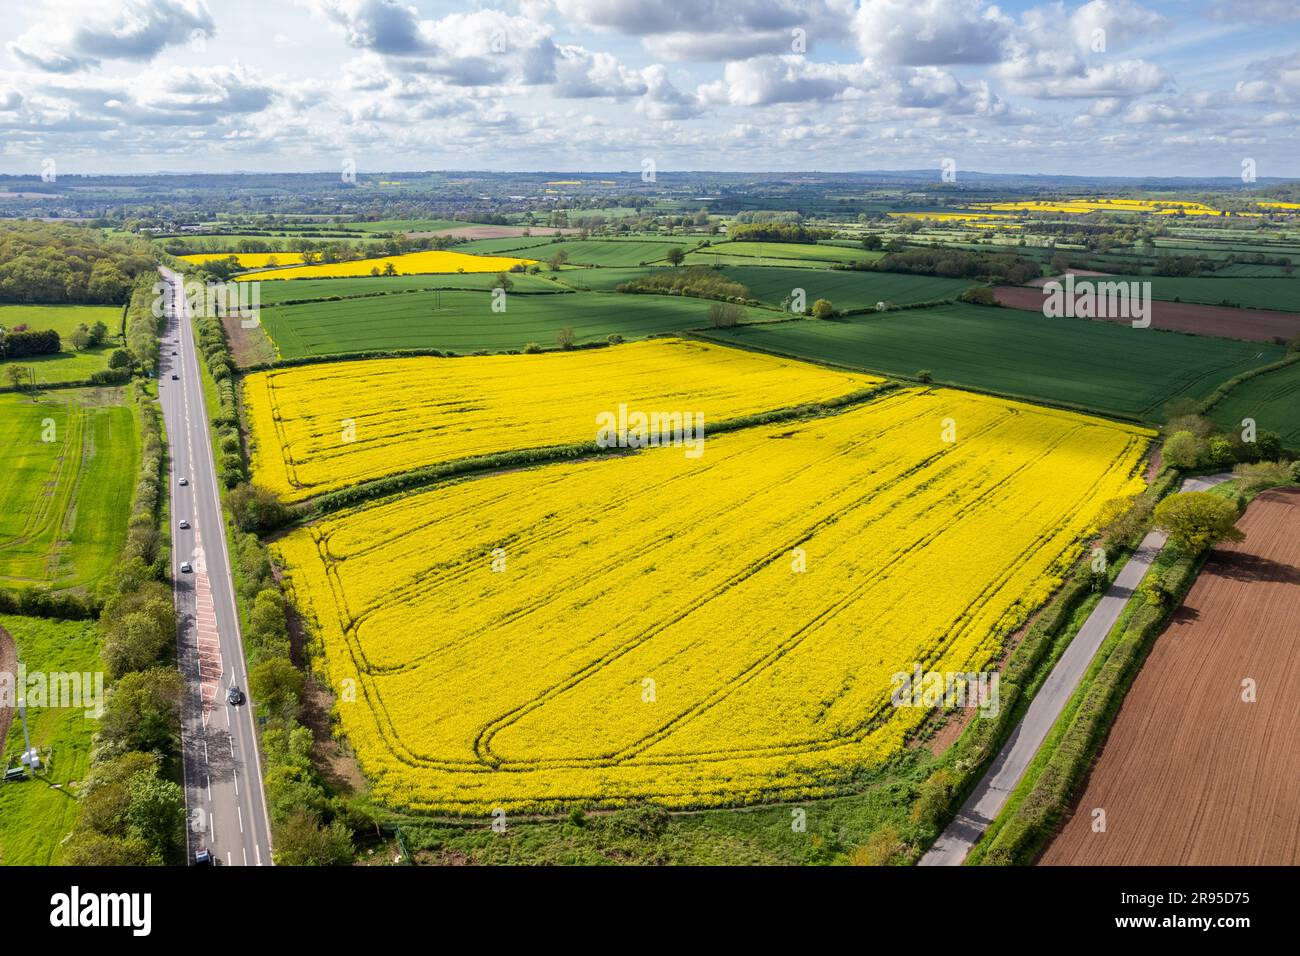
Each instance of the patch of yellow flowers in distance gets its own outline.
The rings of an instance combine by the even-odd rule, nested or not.
[[[857,768],[876,766],[898,753],[926,711],[890,704],[896,675],[913,669],[976,672],[995,663],[1005,641],[1058,584],[1105,501],[1139,492],[1141,458],[1152,433],[1135,427],[953,390],[908,388],[831,416],[750,428],[709,438],[703,457],[691,460],[674,448],[498,473],[355,508],[291,533],[273,545],[293,596],[324,648],[329,680],[342,693],[336,710],[381,802],[442,813],[488,814],[495,808],[548,811],[645,799],[678,808],[835,793]]]
[[[253,280],[286,280],[302,278],[356,277],[385,274],[390,263],[396,275],[499,272],[507,271],[516,266],[533,264],[534,260],[500,256],[480,256],[448,251],[432,250],[392,256],[369,258],[336,263],[305,265],[262,272],[247,273],[238,277],[240,281]]]
[[[971,204],[978,208],[1011,212],[1017,211],[1084,214],[1098,212],[1135,213],[1149,213],[1161,215],[1176,215],[1180,212],[1187,216],[1224,216],[1230,214],[1198,202],[1178,200],[1163,200],[1098,198],[1094,199],[1048,200],[1027,200],[1008,202]],[[1231,213],[1235,216],[1251,216],[1259,214],[1247,213]]]
[[[840,397],[881,384],[880,378],[724,347],[673,339],[646,341],[595,350],[454,358],[420,357],[327,363],[249,374],[243,388],[253,443],[253,480],[291,501],[417,467],[499,452],[595,441],[600,412],[616,413],[620,404],[644,412],[703,412],[706,426],[752,414]]]

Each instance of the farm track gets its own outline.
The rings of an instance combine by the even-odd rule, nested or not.
[[[1151,327],[1164,330],[1247,341],[1272,342],[1278,339],[1287,340],[1300,333],[1300,314],[1293,313],[1174,302],[1152,299],[1151,304]],[[1004,306],[1029,311],[1042,311],[1043,293],[1040,288],[1002,286],[993,289],[998,302]],[[1130,319],[1113,319],[1120,324],[1128,324]],[[1114,277],[1106,281],[1124,281],[1122,277]]]
[[[1158,639],[1122,705],[1109,736],[1073,812],[1038,861],[1044,865],[1300,865],[1300,745],[1300,592],[1300,490],[1269,491],[1256,498],[1239,525],[1247,540],[1217,548],[1165,632]],[[1242,702],[1242,681],[1249,677],[1257,683],[1257,703]],[[1106,832],[1092,832],[1093,808],[1106,810]]]

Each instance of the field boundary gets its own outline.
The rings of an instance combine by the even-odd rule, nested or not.
[[[1170,583],[1168,608],[1140,603],[1140,581],[1091,660],[1083,676],[1000,811],[971,850],[966,865],[1030,865],[1052,834],[1108,735],[1114,717],[1149,652],[1184,599],[1213,548],[1207,548],[1193,555],[1178,554],[1161,576],[1162,586]],[[1159,553],[1142,580],[1158,568]]]
[[[713,337],[709,330],[689,330],[678,334],[684,338],[696,338],[711,344],[765,353],[777,357],[818,365],[839,371],[865,373],[889,378],[903,383],[931,387],[939,387],[1087,415],[1132,425],[1150,426],[1151,420],[1047,398],[993,390],[936,379],[924,380],[916,376],[850,365],[754,344],[750,342],[740,343]],[[773,324],[801,321],[828,321],[810,319],[806,317],[793,317],[782,319],[776,319],[763,323],[746,323],[746,325]]]
[[[290,509],[292,517],[287,527],[295,527],[312,522],[328,514],[397,493],[434,486],[452,480],[577,459],[615,457],[635,453],[635,449],[603,447],[593,441],[500,452],[426,466],[364,482],[309,498]],[[822,402],[787,407],[726,420],[706,427],[705,437],[783,421],[821,417],[842,409],[870,401],[901,387],[900,383],[887,379],[878,385],[856,391]]]

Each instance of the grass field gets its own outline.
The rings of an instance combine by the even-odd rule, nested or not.
[[[975,284],[968,280],[897,273],[749,266],[727,266],[722,270],[727,277],[746,286],[752,297],[777,306],[797,288],[803,288],[809,309],[818,298],[828,299],[839,310],[874,309],[879,302],[901,305],[954,298]]]
[[[241,274],[239,280],[279,281],[341,277],[364,277],[382,273],[391,265],[399,276],[433,273],[490,273],[505,272],[518,265],[527,265],[532,261],[508,257],[473,256],[450,251],[423,251],[394,256],[370,258],[330,264],[303,265]]]
[[[259,292],[261,305],[266,306],[286,302],[407,292],[417,290],[450,289],[487,291],[498,286],[497,273],[454,273],[424,275],[342,278],[299,279],[288,282],[273,282],[262,285]],[[564,292],[565,288],[546,278],[520,273],[510,273],[511,291],[526,292]]]
[[[912,376],[922,369],[931,371],[935,381],[1014,396],[1071,405],[1118,416],[1157,421],[1164,403],[1177,396],[1205,397],[1218,385],[1243,371],[1275,361],[1284,354],[1278,346],[1186,335],[1077,319],[1046,319],[1040,314],[1013,309],[956,304],[831,321],[800,320],[703,332],[713,340],[882,373]]]
[[[114,306],[56,305],[0,305],[0,326],[10,329],[25,323],[34,331],[53,329],[60,334],[63,350],[56,355],[23,357],[9,362],[0,360],[0,385],[10,385],[4,370],[9,364],[35,368],[38,383],[52,384],[86,380],[94,372],[107,368],[108,356],[120,343],[122,308]],[[100,320],[109,328],[109,339],[103,347],[78,352],[72,346],[68,337],[79,324],[93,325]]]
[[[0,585],[50,584],[57,587],[91,586],[113,562],[124,540],[138,458],[138,434],[131,407],[123,403],[120,390],[73,389],[45,394],[37,401],[11,394],[0,395],[0,447],[7,449],[7,466],[0,474]]]
[[[1300,361],[1252,378],[1235,387],[1210,410],[1211,417],[1226,428],[1240,431],[1242,419],[1253,418],[1259,431],[1273,431],[1282,436],[1283,442],[1288,448],[1300,451]]]
[[[699,238],[687,236],[650,239],[614,239],[568,240],[540,245],[531,245],[523,249],[521,253],[543,262],[562,251],[568,256],[568,262],[577,265],[586,265],[620,267],[636,266],[642,263],[663,263],[669,250],[675,247],[687,251],[699,242]]]
[[[477,255],[524,254],[539,247],[544,247],[555,241],[549,236],[533,236],[529,237],[479,239],[456,245],[454,251]]]
[[[46,771],[22,783],[0,785],[0,865],[46,866],[56,863],[60,844],[76,822],[79,810],[73,785],[86,777],[93,737],[99,722],[86,716],[85,709],[28,706],[28,728],[33,744],[50,763]],[[27,671],[88,673],[101,670],[98,633],[95,622],[65,622],[0,614],[0,625],[14,638],[18,654]],[[15,765],[24,747],[21,726],[15,718],[6,742],[0,741],[6,766]]]
[[[982,669],[1059,580],[1103,502],[1141,488],[1137,471],[1149,431],[951,390],[907,389],[826,418],[751,428],[710,438],[701,459],[688,459],[677,448],[502,473],[339,513],[273,544],[296,600],[323,642],[330,681],[357,680],[360,702],[338,712],[381,801],[417,809],[485,814],[494,807],[548,809],[648,799],[676,807],[828,794],[899,753],[926,709],[889,705],[896,678],[919,662],[938,671]],[[947,418],[957,423],[956,442],[942,438]]]
[[[1153,298],[1171,301],[1177,299],[1186,303],[1217,305],[1223,304],[1244,308],[1287,311],[1300,311],[1300,278],[1264,277],[1248,278],[1240,277],[1210,278],[1191,277],[1185,278],[1151,277]]]
[[[716,256],[725,265],[729,259],[740,258],[748,261],[739,264],[753,264],[787,265],[800,262],[817,264],[874,261],[882,257],[883,253],[829,244],[764,242],[754,241],[720,241],[687,256],[687,264],[712,264]]]
[[[428,357],[317,364],[249,375],[243,387],[254,446],[253,469],[256,481],[290,501],[402,470],[497,452],[594,441],[597,416],[625,404],[632,410],[704,414],[705,428],[746,415],[840,397],[880,384],[879,379],[733,349],[676,340],[655,340],[590,351],[448,359]],[[353,423],[348,442],[343,440],[344,421]]]
[[[511,295],[506,300],[506,312],[493,313],[490,293],[454,292],[428,292],[262,309],[262,324],[286,358],[375,350],[430,348],[460,352],[521,350],[533,341],[546,348],[556,347],[559,330],[571,327],[579,344],[603,340],[614,332],[628,339],[694,328],[706,324],[711,301],[667,296],[586,293],[558,295]],[[753,318],[771,317],[766,311],[750,310]]]

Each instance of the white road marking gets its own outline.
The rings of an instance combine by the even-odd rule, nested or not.
[[[240,828],[240,832],[243,833],[244,831],[242,819],[242,808],[237,804],[237,810]]]
[[[206,779],[206,786],[208,801],[211,802],[211,794],[210,775]]]
[[[231,853],[228,850],[227,857],[227,863],[228,865],[232,865]]]
[[[260,846],[255,845],[255,849],[256,865],[260,866],[262,865],[260,857]]]

